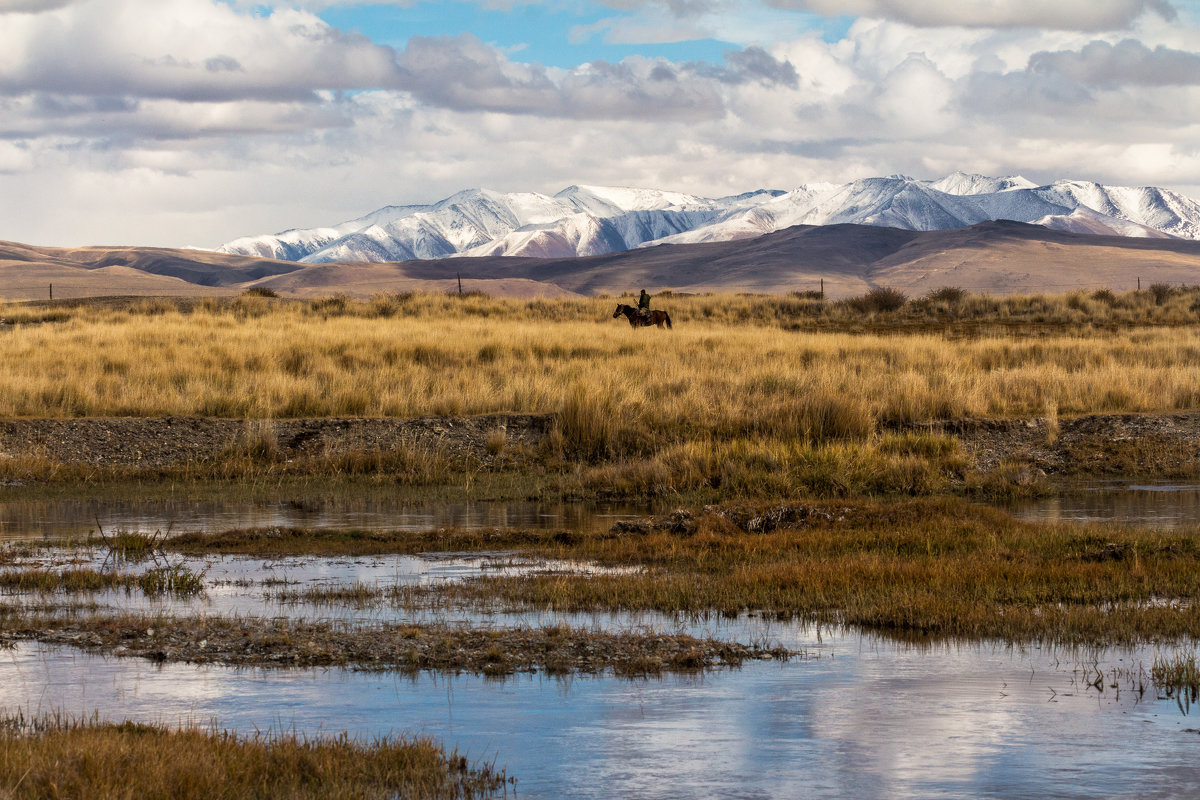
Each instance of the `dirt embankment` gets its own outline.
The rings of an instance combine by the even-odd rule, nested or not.
[[[928,431],[957,437],[976,469],[989,472],[1008,464],[1024,465],[1051,475],[1076,476],[1182,477],[1200,474],[1200,412],[1173,414],[1105,414],[1055,419],[970,419],[929,423],[920,427]]]
[[[552,415],[500,414],[474,417],[380,418],[337,418],[253,421],[207,418],[0,419],[0,459],[35,456],[53,463],[157,469],[215,460],[239,449],[265,447],[282,460],[316,458],[350,452],[386,452],[405,447],[418,447],[474,459],[487,467],[511,464],[511,453],[535,453],[555,426]],[[1109,414],[1056,419],[965,419],[906,425],[907,430],[951,436],[958,439],[973,468],[986,472],[1014,464],[1057,476],[1188,476],[1200,473],[1200,412],[1172,414]]]
[[[217,459],[234,450],[265,449],[282,459],[317,458],[341,453],[388,451],[410,446],[443,451],[455,456],[473,456],[483,463],[490,463],[499,451],[536,447],[549,432],[554,420],[548,415],[500,414],[474,417],[398,419],[386,418],[335,418],[251,421],[213,418],[109,418],[0,420],[0,457],[38,456],[54,463],[136,467],[152,469],[174,467]]]

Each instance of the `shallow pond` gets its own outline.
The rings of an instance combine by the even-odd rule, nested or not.
[[[277,601],[275,591],[362,583],[371,586],[450,581],[499,572],[581,569],[586,566],[514,558],[498,553],[423,557],[289,558],[208,557],[182,560],[190,568],[204,571],[208,589],[202,598],[155,600],[114,591],[95,598],[113,608],[346,620],[351,622],[408,621],[499,626],[565,624],[606,630],[653,629],[787,646],[804,654],[790,663],[753,662],[738,670],[633,681],[605,676],[562,679],[523,674],[500,680],[468,675],[403,677],[338,669],[279,671],[152,663],[139,659],[85,655],[72,648],[26,643],[0,653],[0,711],[100,713],[105,718],[209,725],[248,731],[275,728],[310,733],[427,733],[476,760],[493,761],[518,779],[515,796],[535,798],[688,797],[1180,797],[1200,794],[1200,711],[1137,690],[1159,649],[1085,651],[983,644],[917,647],[850,630],[831,630],[748,617],[737,619],[681,619],[659,614],[490,614],[453,608],[417,610]],[[80,506],[65,503],[22,508],[0,504],[0,516],[25,539],[85,532],[99,513],[106,527],[151,531],[282,525],[397,528],[539,526],[566,528],[604,527],[638,509],[575,505],[483,504],[438,509],[349,503],[315,508],[299,503],[228,507],[187,504]],[[1165,526],[1187,523],[1200,489],[1109,489],[1092,497],[1093,518]],[[1062,500],[1017,514],[1045,519],[1081,519]],[[102,549],[82,552],[84,562],[103,562]],[[1144,500],[1162,503],[1157,513],[1139,512]]]
[[[795,630],[781,637],[808,644],[810,657],[784,664],[764,663],[705,675],[633,681],[604,677],[559,679],[522,675],[500,681],[471,676],[406,678],[341,670],[272,671],[152,664],[142,660],[94,657],[66,648],[24,644],[0,656],[0,705],[29,711],[52,710],[170,723],[200,723],[247,731],[275,728],[309,733],[350,731],[363,736],[414,731],[432,735],[475,760],[493,761],[518,779],[515,796],[532,798],[695,797],[1183,797],[1199,792],[1200,720],[1184,715],[1174,702],[1138,696],[1123,679],[1124,690],[1087,688],[1094,662],[1105,672],[1153,658],[1148,651],[1090,654],[982,646],[911,647],[849,633]]]

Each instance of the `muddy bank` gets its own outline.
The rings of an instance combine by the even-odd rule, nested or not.
[[[541,671],[556,674],[611,672],[618,675],[635,676],[739,666],[747,660],[788,659],[798,654],[779,648],[768,648],[674,634],[608,633],[557,627],[502,629],[477,629],[439,626],[393,625],[359,628],[316,622],[208,617],[181,618],[131,617],[23,621],[16,615],[0,618],[0,644],[24,639],[73,646],[92,652],[167,661],[261,667],[347,667],[366,670],[470,672],[493,675]]]
[[[1020,465],[1046,474],[1069,477],[1138,476],[1185,477],[1200,474],[1200,412],[1187,412],[1175,414],[1110,414],[1051,419],[970,419],[936,422],[915,426],[919,429],[956,438],[976,470],[988,472],[1010,465]]]
[[[335,418],[280,420],[241,420],[214,418],[109,418],[0,420],[0,460],[34,456],[55,464],[159,470],[213,462],[250,448],[267,448],[278,461],[330,458],[345,453],[386,453],[408,448],[428,450],[490,468],[514,467],[535,458],[556,424],[553,415],[499,414],[473,417],[379,418]],[[963,419],[911,424],[892,428],[951,436],[959,441],[972,469],[988,472],[1014,464],[1052,476],[1190,476],[1200,473],[1200,412],[1171,414],[1111,414],[1052,419]]]
[[[251,448],[269,449],[273,455],[284,460],[327,457],[339,454],[385,452],[414,447],[459,456],[468,456],[485,465],[536,448],[548,433],[554,421],[550,415],[498,414],[472,417],[380,418],[334,418],[279,420],[249,420],[179,417],[149,418],[15,419],[0,420],[0,458],[39,457],[53,463],[160,469],[214,461],[227,454]]]

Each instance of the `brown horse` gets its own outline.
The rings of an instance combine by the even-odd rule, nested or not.
[[[654,325],[661,329],[665,321],[667,329],[673,328],[672,322],[668,313],[663,310],[650,310],[648,319],[642,316],[636,308],[623,304],[619,304],[613,314],[613,319],[624,314],[632,328]]]

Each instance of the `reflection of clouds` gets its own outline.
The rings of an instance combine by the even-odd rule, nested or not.
[[[559,681],[531,675],[498,682],[469,676],[402,677],[335,670],[266,672],[149,664],[140,660],[92,658],[64,648],[23,644],[0,657],[0,703],[5,709],[52,710],[173,723],[182,720],[247,731],[280,727],[304,733],[348,731],[363,736],[408,732],[428,733],[474,758],[493,759],[517,778],[522,797],[864,797],[1188,795],[1196,786],[1195,736],[1180,733],[1197,722],[1179,715],[1173,705],[1084,693],[1067,673],[1051,671],[1056,658],[1068,665],[1097,656],[1081,652],[1020,651],[984,646],[914,648],[849,635],[827,642],[834,655],[792,664],[755,664],[741,670],[637,682],[585,677]],[[1150,652],[1100,652],[1101,668],[1150,660]],[[1058,702],[1047,703],[1049,685],[1059,691]]]

